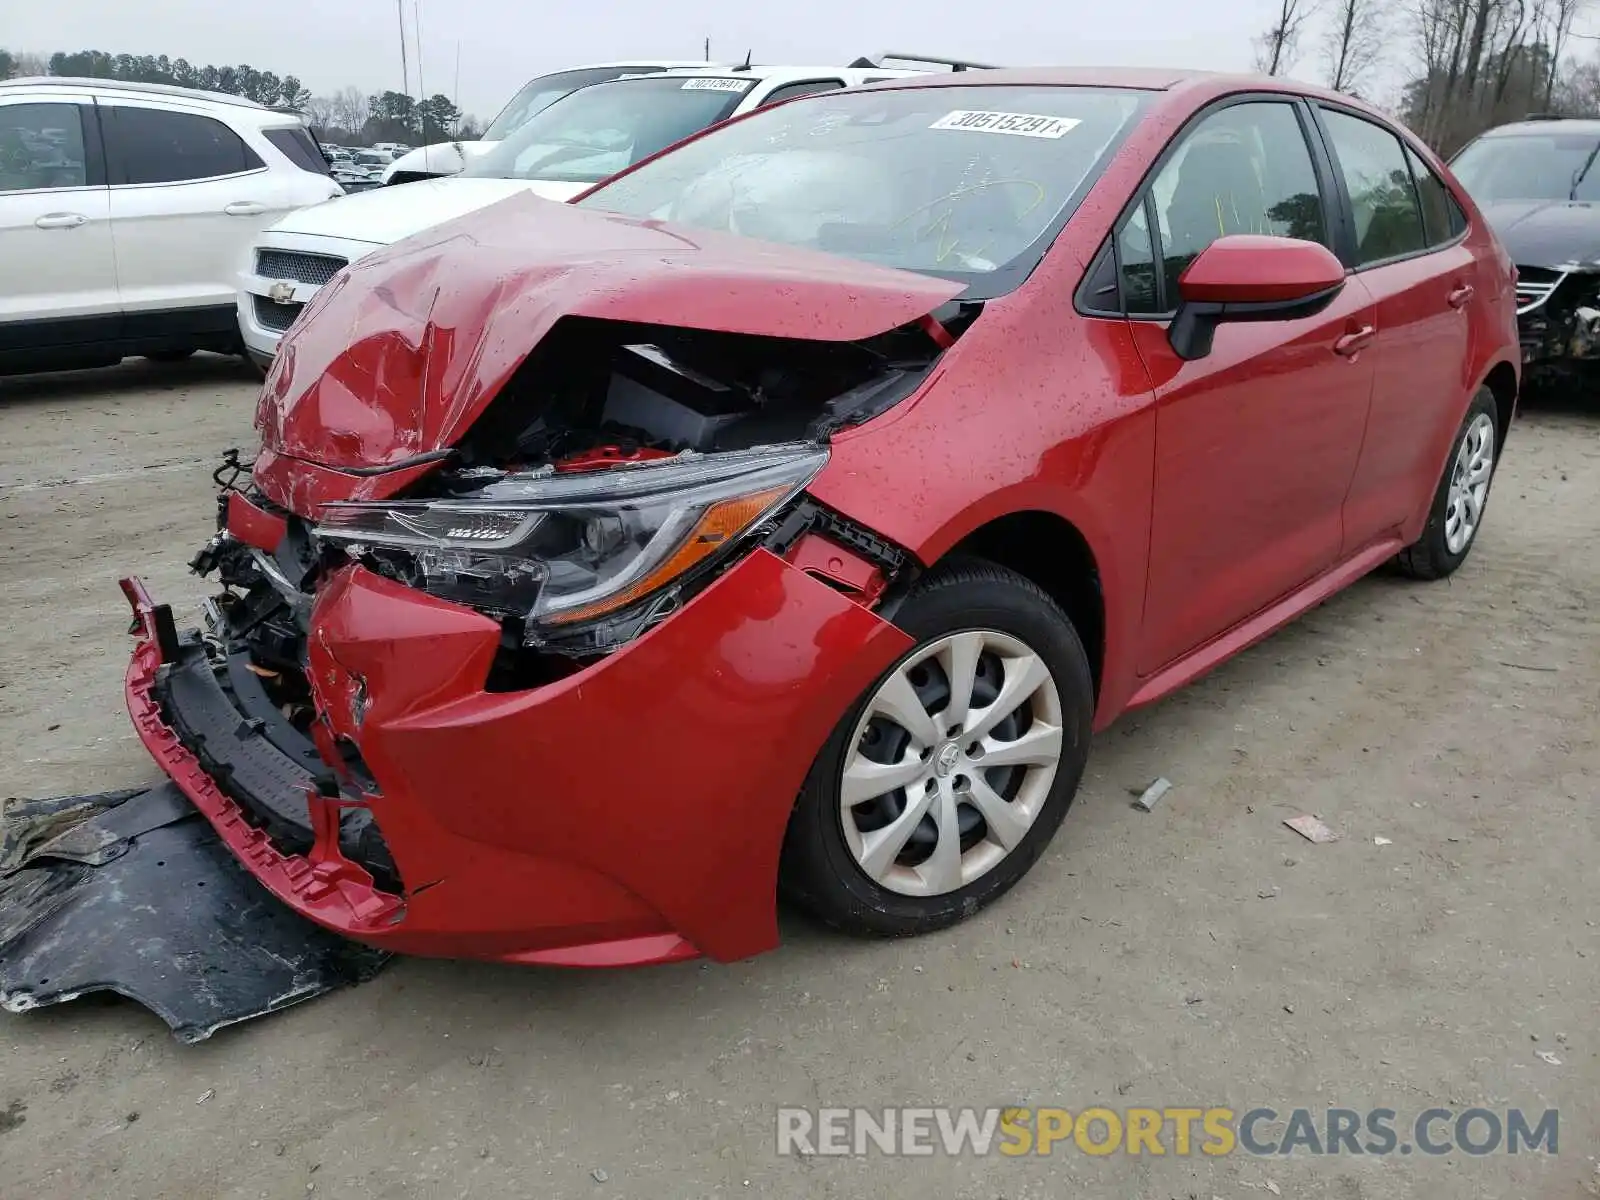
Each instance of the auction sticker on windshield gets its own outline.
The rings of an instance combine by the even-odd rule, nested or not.
[[[729,92],[743,92],[751,86],[753,80],[728,78],[693,77],[684,82],[681,90],[705,90]]]
[[[955,110],[940,118],[931,125],[930,129],[965,130],[1054,139],[1060,138],[1081,123],[1080,119],[1032,114],[974,110]]]

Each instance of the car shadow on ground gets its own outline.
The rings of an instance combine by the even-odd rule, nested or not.
[[[50,373],[0,376],[0,407],[90,401],[143,391],[188,389],[259,380],[259,372],[242,358],[200,352],[190,359],[175,363],[160,363],[140,358],[125,359],[116,366]]]

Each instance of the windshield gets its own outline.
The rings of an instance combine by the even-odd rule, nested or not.
[[[1146,93],[1068,87],[923,87],[823,94],[761,111],[707,135],[591,193],[581,205],[832,252],[880,264],[928,272],[967,282],[975,293],[997,294],[1026,278],[1144,105]]]
[[[487,128],[481,140],[496,141],[504,139],[552,103],[578,89],[597,83],[616,79],[625,74],[640,74],[656,72],[662,69],[654,66],[613,66],[579,69],[541,76],[531,81],[520,90]]]
[[[465,176],[587,183],[603,179],[728,116],[757,79],[664,75],[594,84],[552,104],[464,170]]]
[[[1451,162],[1451,169],[1475,201],[1482,205],[1518,200],[1600,200],[1600,167],[1593,162],[1600,140],[1595,134],[1558,133],[1558,132],[1483,137],[1469,145]]]

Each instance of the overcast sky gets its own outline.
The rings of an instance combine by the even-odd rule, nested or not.
[[[593,4],[515,0],[421,0],[422,82],[427,92],[454,92],[457,45],[460,49],[460,105],[488,119],[533,75],[569,66],[637,57],[699,59],[707,35],[715,58],[742,58],[749,48],[760,62],[844,64],[857,55],[889,49],[944,54],[1006,64],[1105,64],[1247,69],[1252,59],[1251,39],[1269,24],[1278,0],[1028,0],[974,5],[970,0],[808,0],[780,5],[758,0],[599,0]],[[401,85],[396,0],[319,0],[310,4],[244,4],[207,0],[54,0],[50,4],[6,0],[0,43],[14,52],[87,49],[184,57],[195,63],[239,64],[297,76],[318,95],[351,84],[369,92]],[[1307,45],[1294,75],[1315,79],[1320,69],[1314,46]],[[415,93],[414,0],[403,0]]]

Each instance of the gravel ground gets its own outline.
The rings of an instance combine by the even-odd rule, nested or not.
[[[1600,951],[1596,787],[1600,766],[1600,648],[1593,601],[1600,579],[1600,408],[1535,406],[1515,430],[1475,556],[1452,581],[1428,586],[1375,575],[1179,695],[1118,725],[1098,744],[1077,806],[1044,859],[1006,900],[953,932],[900,944],[849,943],[789,916],[783,949],[748,963],[591,974],[406,960],[368,984],[182,1049],[149,1013],[119,1000],[90,1000],[0,1021],[0,1194],[22,1197],[647,1197],[762,1196],[1224,1198],[1575,1197],[1600,1195]],[[0,758],[11,767],[0,794],[35,796],[109,789],[156,779],[120,708],[127,614],[114,579],[137,569],[163,598],[198,598],[183,564],[212,527],[211,461],[248,437],[254,386],[236,364],[200,359],[0,383]],[[773,1148],[777,1104],[1171,1106],[1395,1108],[1401,1128],[1427,1108],[1560,1109],[1559,1154],[1285,1157],[1086,1155],[1067,1145],[1048,1158],[782,1159]],[[1317,812],[1343,837],[1314,846],[1281,825],[1299,812]],[[1176,784],[1152,815],[1132,810],[1128,791],[1162,774]]]

